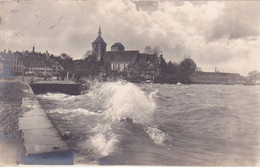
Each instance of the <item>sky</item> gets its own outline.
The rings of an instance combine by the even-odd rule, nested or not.
[[[185,58],[192,58],[203,71],[214,71],[215,67],[221,72],[239,73],[244,76],[249,72],[253,70],[260,70],[260,1],[166,1],[159,1],[157,9],[152,10],[138,9],[132,0],[60,0],[56,1],[40,0],[29,1],[31,0],[10,1],[0,0],[0,52],[5,49],[15,51],[32,50],[33,44],[37,51],[45,52],[47,50],[55,55],[66,53],[76,59],[82,58],[87,51],[91,49],[91,44],[97,36],[98,32],[98,27],[101,26],[102,32],[102,36],[107,44],[107,51],[116,42],[120,42],[124,45],[126,50],[139,50],[141,53],[146,46],[159,47],[162,49],[164,58],[168,61],[179,62]]]

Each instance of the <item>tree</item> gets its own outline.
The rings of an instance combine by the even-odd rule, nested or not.
[[[83,59],[89,58],[88,57],[93,54],[91,50],[89,50],[84,54]]]
[[[92,63],[96,63],[97,62],[97,58],[96,55],[90,54],[91,55],[87,55],[89,56],[85,58],[85,61]]]
[[[179,68],[179,67],[178,63],[172,63],[170,60],[168,63],[167,70],[167,74],[172,75],[176,77],[178,76]]]
[[[162,55],[163,51],[161,48],[162,47],[157,46],[153,48],[154,55],[155,53],[157,56]]]
[[[152,47],[151,46],[147,46],[144,48],[144,52],[148,54],[153,54],[154,53]]]
[[[159,46],[155,46],[153,49],[152,47],[148,45],[148,47],[147,45],[144,49],[144,52],[148,54],[156,54],[157,56],[162,55],[163,51]]]
[[[61,58],[67,60],[65,59],[69,60],[72,60],[72,57],[65,53],[62,53],[60,56]]]
[[[96,76],[100,73],[100,69],[101,69],[98,61],[96,61],[93,59],[87,59],[87,58],[83,60],[80,60],[76,63],[72,69],[72,71],[81,75],[92,76]]]
[[[72,57],[65,53],[62,53],[60,56],[60,62],[64,69],[65,72],[70,71],[70,70],[73,66],[73,61]]]
[[[186,58],[182,61],[181,61],[180,65],[180,69],[182,73],[190,75],[191,73],[192,75],[193,71],[194,73],[197,67],[196,63],[190,58]]]
[[[250,72],[249,72],[247,77],[250,82],[257,82],[255,81],[260,80],[260,72],[259,72],[255,70]]]
[[[164,76],[167,74],[167,64],[162,54],[161,56],[160,54],[159,59],[159,67],[161,75]]]
[[[185,58],[184,60],[180,62],[179,66],[180,76],[179,76],[182,83],[188,83],[190,82],[189,78],[192,73],[195,72],[195,71],[197,67],[196,63],[190,58]]]

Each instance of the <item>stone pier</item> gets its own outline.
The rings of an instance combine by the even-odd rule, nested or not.
[[[28,92],[28,96],[23,98],[23,106],[22,104],[23,112],[22,116],[19,119],[19,128],[21,132],[22,137],[24,141],[25,153],[24,164],[33,165],[73,165],[73,153],[67,146],[65,142],[61,140],[61,137],[58,132],[53,126],[53,125],[44,109],[43,109],[30,88]]]

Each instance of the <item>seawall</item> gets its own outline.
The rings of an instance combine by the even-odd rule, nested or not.
[[[30,85],[32,89],[35,94],[43,94],[49,92],[56,92],[63,93],[71,95],[79,95],[80,93],[80,88],[81,84],[71,83],[67,84],[57,83],[32,83]]]
[[[22,115],[18,119],[18,125],[23,141],[25,152],[25,156],[23,159],[23,164],[30,165],[73,165],[73,153],[67,146],[65,142],[61,140],[61,137],[58,132],[54,127],[46,112],[41,106],[30,87],[27,87],[30,89],[25,90],[26,94],[22,99]],[[29,86],[26,82],[25,84]]]

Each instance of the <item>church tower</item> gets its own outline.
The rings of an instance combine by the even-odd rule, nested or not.
[[[105,54],[106,50],[106,45],[107,45],[103,39],[102,36],[101,28],[99,26],[98,36],[92,44],[92,51],[95,56],[97,56],[97,61],[101,61],[99,62],[103,63],[103,58]]]

